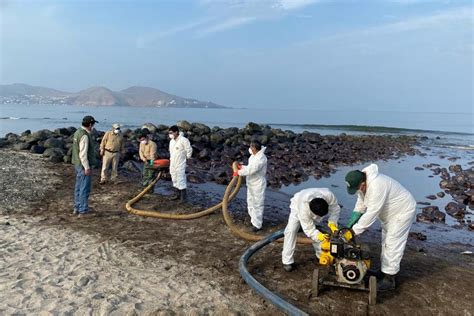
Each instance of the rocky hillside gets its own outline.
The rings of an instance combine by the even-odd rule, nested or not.
[[[0,85],[0,104],[65,104],[91,106],[122,106],[145,107],[164,107],[187,108],[227,108],[209,101],[201,101],[189,98],[185,98],[167,93],[157,89],[148,87],[135,86],[119,91],[113,91],[105,87],[92,87],[75,93],[60,91],[48,88],[40,87],[36,87],[24,84],[14,84],[10,85]]]

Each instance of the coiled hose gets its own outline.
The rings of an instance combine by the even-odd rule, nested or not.
[[[259,241],[247,249],[241,257],[239,261],[239,270],[240,274],[246,283],[256,291],[260,295],[270,302],[283,312],[290,315],[308,315],[308,314],[289,303],[277,295],[266,288],[253,277],[248,270],[247,267],[248,262],[252,255],[265,246],[276,240],[284,236],[284,229],[277,231]]]
[[[158,218],[162,219],[181,220],[187,220],[196,219],[210,214],[222,207],[222,202],[219,203],[205,210],[198,212],[190,214],[176,214],[164,213],[156,211],[135,209],[133,205],[141,199],[147,192],[153,188],[160,178],[162,174],[161,170],[155,179],[141,192],[136,196],[127,202],[125,206],[129,213],[141,216]],[[233,191],[229,193],[227,200],[232,200],[237,194],[240,188],[242,181],[241,177],[239,177]]]

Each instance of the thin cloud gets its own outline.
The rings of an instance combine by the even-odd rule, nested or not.
[[[205,36],[209,34],[221,32],[236,28],[244,25],[249,24],[257,20],[257,17],[232,17],[227,20],[211,26],[206,28],[201,29],[197,31],[197,37],[201,37]]]

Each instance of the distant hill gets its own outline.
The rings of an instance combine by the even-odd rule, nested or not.
[[[113,91],[105,87],[92,87],[75,93],[67,92],[41,87],[36,87],[24,84],[13,84],[9,85],[0,85],[0,103],[10,103],[47,104],[64,104],[94,106],[122,106],[145,107],[163,107],[196,108],[227,108],[209,101],[200,101],[195,99],[185,98],[167,93],[160,90],[148,87],[135,86],[119,91]]]

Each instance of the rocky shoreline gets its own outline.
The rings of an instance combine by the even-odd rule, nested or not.
[[[267,147],[266,153],[269,158],[267,178],[270,188],[279,188],[283,185],[298,184],[307,180],[311,177],[317,179],[330,176],[337,166],[350,165],[379,160],[398,159],[406,155],[424,155],[418,148],[423,138],[415,136],[365,135],[356,136],[343,134],[337,135],[322,135],[310,132],[296,133],[288,130],[274,129],[267,125],[260,125],[250,122],[243,128],[230,128],[210,127],[200,123],[190,123],[182,120],[176,124],[185,132],[193,147],[193,158],[188,163],[188,182],[199,183],[213,182],[226,185],[232,177],[230,166],[233,161],[247,162],[248,156],[248,147],[251,140],[256,139]],[[474,209],[474,162],[472,167],[463,169],[460,165],[454,164],[447,168],[441,168],[436,163],[425,164],[416,170],[430,169],[434,176],[442,177],[439,186],[442,191],[426,197],[431,200],[441,198],[447,193],[454,199],[445,206],[445,215],[438,207],[425,202],[426,206],[417,217],[418,222],[430,223],[445,222],[446,213],[463,225],[467,225],[470,229],[474,229],[474,224],[469,219],[465,220],[465,215]],[[70,163],[72,150],[72,136],[76,128],[70,127],[32,132],[28,130],[20,134],[9,133],[0,139],[0,148],[10,148],[17,151],[28,152],[40,155],[55,163]],[[121,162],[121,169],[133,172],[138,171],[136,161],[139,161],[137,137],[141,129],[132,130],[127,129],[122,132],[126,140],[125,153]],[[152,138],[157,144],[159,158],[169,158],[167,133],[169,126],[147,123],[142,126],[148,129]],[[94,137],[98,144],[104,135],[104,131],[94,131]]]

